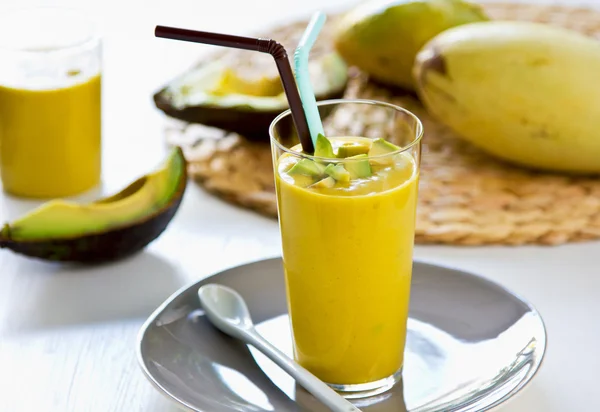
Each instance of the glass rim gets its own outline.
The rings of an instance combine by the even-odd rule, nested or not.
[[[50,11],[62,13],[70,13],[79,19],[83,19],[87,24],[89,29],[87,35],[69,45],[43,50],[30,50],[11,46],[0,42],[0,52],[5,53],[17,54],[23,56],[51,56],[59,54],[72,53],[80,51],[90,50],[98,46],[102,41],[102,37],[99,32],[97,22],[82,11],[73,7],[63,6],[25,6],[23,7],[16,7],[3,10],[0,14],[0,21],[10,15],[27,12]]]
[[[416,125],[415,138],[408,144],[401,146],[399,150],[374,156],[368,156],[367,159],[382,159],[406,152],[420,143],[423,136],[423,125],[420,119],[412,112],[397,105],[381,101],[369,99],[329,99],[316,102],[317,106],[323,106],[341,104],[366,104],[385,107],[396,111],[405,113],[415,120]],[[274,137],[276,124],[282,119],[291,114],[291,109],[289,108],[278,115],[271,123],[269,127],[269,136],[271,143],[284,152],[296,156],[312,160],[325,161],[332,163],[335,162],[339,163],[354,159],[333,158],[316,156],[292,150],[281,143]]]

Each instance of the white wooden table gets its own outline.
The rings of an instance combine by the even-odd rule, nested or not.
[[[179,212],[167,231],[144,252],[125,261],[88,269],[70,268],[26,259],[6,251],[0,251],[0,412],[42,411],[47,412],[177,411],[144,378],[136,363],[134,348],[137,334],[142,323],[157,306],[179,287],[227,266],[280,254],[277,222],[226,204],[191,184]],[[323,2],[319,0],[219,0],[88,0],[56,1],[40,2],[53,5],[75,5],[94,13],[105,33],[104,120],[104,192],[112,192],[155,167],[165,155],[161,116],[151,103],[151,92],[196,59],[208,47],[153,38],[153,27],[159,24],[241,33],[300,14],[307,15]],[[545,364],[528,389],[499,410],[511,412],[600,412],[600,399],[597,395],[600,366],[600,242],[558,247],[480,248],[416,247],[416,258],[471,270],[502,283],[537,305],[548,327],[549,343]],[[0,217],[7,221],[37,204],[4,197],[0,198]],[[0,7],[41,3],[27,0],[0,0]],[[328,0],[326,9],[350,5],[354,1]],[[270,10],[260,16],[257,9],[269,6]]]

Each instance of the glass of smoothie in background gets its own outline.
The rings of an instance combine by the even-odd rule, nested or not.
[[[0,170],[4,191],[21,197],[48,198],[75,195],[91,189],[100,183],[101,175],[101,40],[95,32],[93,23],[74,10],[54,8],[30,8],[0,13]]]
[[[370,396],[388,389],[401,378],[409,305],[416,212],[422,126],[418,118],[402,108],[386,103],[363,100],[336,100],[317,103],[321,116],[325,121],[325,136],[330,140],[335,154],[325,159],[303,154],[288,110],[276,118],[270,128],[288,305],[293,335],[294,357],[303,366],[336,390],[348,397]],[[333,169],[340,164],[343,168],[338,168],[339,176]]]

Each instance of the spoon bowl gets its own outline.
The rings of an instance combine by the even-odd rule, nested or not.
[[[252,330],[254,326],[246,303],[237,291],[222,285],[209,284],[199,288],[198,293],[201,303],[206,315],[212,324],[224,333],[237,338],[242,338],[243,332]]]
[[[208,319],[213,325],[226,334],[250,344],[263,353],[294,378],[301,385],[334,412],[361,412],[357,407],[337,393],[327,385],[267,341],[255,329],[248,308],[243,298],[234,289],[218,284],[207,284],[199,288],[198,295],[201,304]]]

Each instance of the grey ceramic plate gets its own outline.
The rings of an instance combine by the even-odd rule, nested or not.
[[[542,362],[546,344],[546,331],[540,315],[530,304],[498,285],[480,277],[452,269],[416,262],[414,266],[408,337],[402,383],[387,392],[374,397],[353,401],[364,412],[487,411],[512,397],[532,379]],[[232,268],[180,290],[155,311],[139,332],[138,359],[145,374],[158,390],[187,410],[205,412],[328,411],[323,406],[273,363],[253,348],[232,339],[216,330],[203,315],[197,296],[198,287],[206,283],[220,283],[236,289],[246,300],[258,330],[269,340],[285,352],[291,355],[291,339],[288,321],[281,259],[275,258]]]

